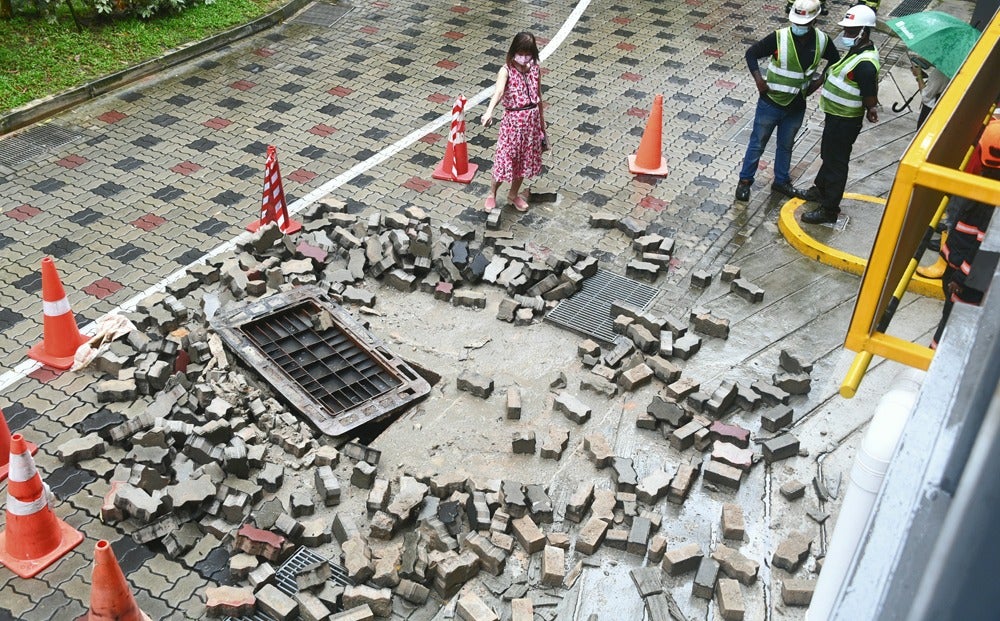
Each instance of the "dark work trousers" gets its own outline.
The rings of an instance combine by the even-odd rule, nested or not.
[[[955,270],[950,265],[946,267],[941,279],[945,300],[941,319],[932,340],[931,347],[936,348],[942,335],[953,307],[956,302],[978,305],[983,301],[984,293],[975,289],[967,287],[962,287],[955,296],[949,295],[948,286],[952,279]]]
[[[826,114],[821,143],[821,155],[822,163],[814,183],[815,187],[819,190],[821,207],[828,211],[839,212],[848,177],[849,163],[853,146],[861,130],[863,117],[847,118]]]

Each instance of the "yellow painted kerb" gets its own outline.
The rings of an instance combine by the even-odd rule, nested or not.
[[[787,201],[781,209],[778,222],[779,229],[789,244],[805,256],[840,270],[857,275],[862,275],[867,265],[867,260],[826,245],[808,235],[801,227],[795,216],[797,208],[806,201],[794,198]],[[909,284],[907,290],[916,294],[943,299],[943,294],[940,281],[927,279],[915,274]],[[885,205],[885,200],[872,196],[850,193],[846,193],[843,198]]]

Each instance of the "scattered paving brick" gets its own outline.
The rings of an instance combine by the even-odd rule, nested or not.
[[[795,374],[787,372],[772,374],[772,384],[791,395],[807,395],[811,388],[811,379],[809,375],[805,373],[801,373]]]
[[[730,283],[730,291],[749,302],[754,304],[762,302],[764,297],[765,291],[760,287],[746,279],[741,278],[737,278]]]
[[[663,570],[672,576],[681,575],[697,569],[701,559],[704,555],[699,544],[695,543],[691,543],[680,547],[668,550],[665,554],[662,563]]]
[[[591,517],[578,532],[575,549],[582,554],[590,555],[594,554],[603,542],[609,527],[609,523],[596,517]]]
[[[727,264],[723,266],[720,275],[720,280],[724,283],[733,281],[741,277],[741,269],[738,265]]]
[[[479,596],[474,593],[468,592],[458,599],[456,610],[457,617],[463,621],[499,621],[499,617],[496,614]]]
[[[793,411],[791,407],[780,405],[771,408],[761,413],[761,424],[762,428],[769,432],[776,433],[793,423]]]
[[[697,597],[708,600],[712,599],[714,594],[719,572],[720,566],[718,562],[709,556],[706,556],[701,559],[693,581],[692,590],[692,594]]]
[[[790,573],[795,573],[800,565],[807,559],[811,548],[811,539],[805,534],[795,532],[781,542],[776,549],[772,558],[772,565],[788,571]]]
[[[719,544],[711,556],[715,560],[720,564],[720,568],[725,575],[745,585],[752,585],[756,580],[759,567],[758,563],[746,557],[737,550],[721,544]]]
[[[584,481],[580,483],[577,489],[570,498],[567,504],[565,512],[565,518],[573,522],[578,523],[582,522],[585,515],[594,499],[594,486],[593,482]]]
[[[521,392],[519,388],[515,386],[510,386],[507,391],[506,412],[507,419],[514,420],[520,420],[522,413],[522,403]]]
[[[782,496],[788,500],[796,500],[803,497],[805,493],[806,484],[794,479],[793,479],[783,483],[779,490]]]
[[[692,330],[701,334],[715,338],[728,339],[730,331],[730,320],[717,317],[709,313],[692,313],[691,320]],[[675,350],[678,344],[675,341]]]
[[[494,388],[494,384],[493,380],[474,372],[466,371],[457,378],[457,386],[458,390],[468,392],[473,395],[487,400],[491,395]]]
[[[773,385],[758,381],[751,384],[751,389],[760,394],[765,404],[771,406],[784,405],[788,405],[791,395],[785,391]]]
[[[782,600],[785,605],[803,607],[810,605],[816,585],[816,580],[798,579],[790,578],[782,581],[781,586],[781,592]]]
[[[745,524],[742,506],[732,503],[724,503],[722,508],[721,519],[721,528],[724,539],[729,539],[739,541],[743,541],[745,534]]]
[[[738,490],[740,486],[743,473],[741,470],[717,461],[709,461],[704,470],[704,478],[706,482],[714,483],[734,490]]]
[[[611,476],[616,485],[616,489],[620,492],[635,492],[638,481],[638,477],[631,458],[614,457],[612,461],[612,471]]]
[[[697,479],[700,469],[698,465],[690,464],[681,464],[671,482],[667,497],[669,502],[676,504],[681,504],[685,501]]]
[[[208,587],[205,592],[206,602],[206,611],[208,615],[216,617],[229,616],[239,617],[252,614],[256,607],[256,599],[252,590],[248,588],[228,586]]]
[[[793,374],[810,374],[813,368],[813,363],[806,363],[801,357],[782,348],[779,355],[779,366],[784,370]]]
[[[600,434],[592,434],[584,437],[584,448],[588,456],[598,470],[603,469],[611,465],[614,455],[610,447],[606,438]]]
[[[512,435],[512,452],[515,454],[534,454],[536,447],[535,431],[522,431],[516,432]]]
[[[257,606],[260,610],[270,615],[275,619],[279,621],[288,621],[297,612],[298,606],[296,602],[279,590],[272,584],[266,584],[256,592]]]
[[[723,621],[743,621],[746,611],[740,585],[736,580],[725,578],[718,580],[717,595],[717,600]]]
[[[559,460],[566,449],[568,445],[570,434],[568,430],[552,427],[549,431],[548,435],[540,448],[540,458]]]
[[[565,553],[563,549],[554,546],[546,545],[543,550],[541,576],[541,584],[546,586],[557,587],[561,587],[565,576]]]
[[[392,592],[389,588],[378,589],[364,585],[353,585],[345,588],[342,598],[344,609],[350,609],[360,606],[367,605],[377,617],[389,617],[392,612]]]
[[[719,440],[730,443],[742,448],[747,448],[749,444],[750,431],[738,426],[725,423],[721,421],[715,421],[711,423],[709,430],[712,435],[713,440]]]
[[[528,515],[511,520],[511,526],[514,537],[522,547],[526,550],[529,555],[541,551],[545,544],[545,536],[532,519]]]
[[[702,270],[696,270],[691,273],[690,283],[693,288],[701,289],[705,289],[709,287],[712,281],[712,276],[709,272]]]
[[[554,398],[553,407],[555,411],[561,412],[570,420],[578,424],[585,424],[589,419],[592,412],[590,407],[584,404],[571,395],[565,392],[561,392]]]
[[[533,603],[531,599],[527,598],[516,598],[511,601],[511,617],[510,621],[534,621],[535,617]]]
[[[762,445],[764,460],[769,464],[796,456],[799,452],[800,444],[798,438],[791,434],[784,434],[765,441]]]

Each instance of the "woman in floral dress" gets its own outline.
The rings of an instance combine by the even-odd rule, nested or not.
[[[485,200],[484,209],[489,212],[496,207],[496,195],[501,183],[506,182],[511,184],[508,199],[519,212],[528,211],[528,203],[519,194],[523,179],[537,176],[541,171],[541,156],[545,139],[545,124],[542,106],[539,60],[535,38],[531,33],[521,32],[514,37],[506,57],[506,64],[499,69],[495,89],[489,104],[481,119],[485,126],[492,124],[492,114],[497,104],[502,101],[504,110],[498,134],[492,172],[493,179],[490,194]]]

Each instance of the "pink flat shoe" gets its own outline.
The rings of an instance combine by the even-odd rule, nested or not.
[[[509,197],[508,198],[513,205],[516,210],[520,212],[527,212],[529,208],[528,204],[523,198],[519,196]]]
[[[485,212],[489,212],[496,208],[496,201],[494,197],[489,197],[485,199],[484,206]]]

